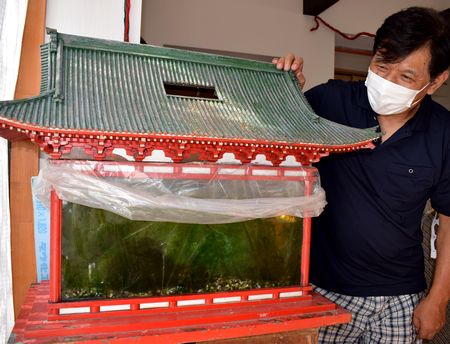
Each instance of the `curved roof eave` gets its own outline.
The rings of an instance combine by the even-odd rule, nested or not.
[[[258,152],[279,156],[297,152],[308,155],[321,154],[372,147],[371,141],[381,135],[372,128],[366,129],[351,128],[319,117],[315,114],[301,91],[294,75],[276,69],[272,64],[229,57],[160,47],[133,44],[60,34],[52,31],[50,42],[43,45],[41,50],[42,72],[41,95],[26,99],[0,102],[0,135],[12,139],[28,138],[36,142],[46,151],[53,152],[55,157],[70,150],[73,145],[99,145],[95,150],[97,154],[116,145],[125,147],[124,142],[132,142],[139,154],[152,149],[157,144],[179,154],[186,154],[186,149],[198,150],[202,147],[215,152],[211,159],[227,150],[242,152],[243,159]],[[174,84],[213,90],[216,98],[206,100],[191,96],[172,96],[165,87]]]

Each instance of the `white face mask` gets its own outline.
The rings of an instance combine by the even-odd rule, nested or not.
[[[370,105],[375,112],[380,115],[392,115],[401,113],[412,107],[415,97],[428,86],[428,84],[419,90],[413,90],[402,86],[385,79],[373,72],[369,68],[367,77],[365,82],[368,92],[368,97]]]

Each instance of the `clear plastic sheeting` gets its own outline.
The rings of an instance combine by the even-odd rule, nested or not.
[[[213,224],[239,222],[261,218],[268,218],[284,215],[299,217],[311,217],[320,215],[326,203],[324,190],[320,186],[318,172],[312,167],[282,168],[242,166],[226,166],[195,164],[163,164],[96,162],[58,162],[48,163],[40,172],[34,190],[37,197],[48,204],[50,191],[55,190],[59,198],[65,201],[94,208],[102,209],[115,213],[131,220],[205,224]]]

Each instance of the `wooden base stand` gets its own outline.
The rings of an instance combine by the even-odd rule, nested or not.
[[[48,311],[49,287],[48,283],[34,284],[29,291],[14,328],[9,343],[59,343],[63,342],[80,343],[193,343],[211,341],[215,343],[292,343],[295,338],[295,343],[314,343],[317,338],[317,328],[351,321],[351,314],[318,294],[312,293],[312,298],[305,300],[292,299],[294,300],[275,303],[254,302],[240,307],[224,307],[207,309],[187,308],[175,311],[163,311],[150,314],[113,315],[109,317],[48,320]]]

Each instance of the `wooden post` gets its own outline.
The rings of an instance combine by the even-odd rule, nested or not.
[[[33,225],[33,210],[31,192],[31,177],[38,174],[39,148],[31,142],[13,142],[11,145],[10,182],[11,235],[12,274],[15,316],[17,317],[31,283],[36,282],[36,272]],[[18,78],[15,93],[15,99],[25,98],[39,94],[40,80],[40,44],[44,43],[46,0],[32,0],[28,4],[22,46]]]
[[[62,225],[62,202],[57,196],[55,191],[51,191],[50,210],[51,208],[50,219],[50,268],[50,302],[61,302],[61,254],[62,246],[61,248]]]
[[[303,287],[309,285],[309,273],[310,253],[311,231],[311,227],[312,221],[310,216],[305,216],[303,219],[303,234],[302,245],[301,260],[300,285]],[[312,193],[312,176],[308,175],[305,180],[305,196],[310,196]]]

